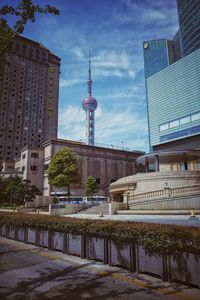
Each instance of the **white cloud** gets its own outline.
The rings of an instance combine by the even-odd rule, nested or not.
[[[71,49],[71,53],[75,55],[77,58],[82,60],[85,59],[85,56],[82,48],[78,47],[75,47]]]
[[[83,79],[80,78],[64,79],[61,78],[60,81],[60,87],[66,87],[71,86],[76,84],[80,84],[78,83],[82,82]]]
[[[122,53],[118,53],[115,51],[107,51],[103,50],[96,56],[92,59],[94,63],[93,64],[98,67],[117,68],[128,69],[130,65],[130,59],[128,55],[125,51],[120,52]]]
[[[124,147],[130,147],[136,150],[142,150],[147,151],[148,146],[147,143],[147,122],[145,117],[143,117],[127,108],[119,110],[112,108],[108,111],[104,110],[104,107],[99,106],[95,113],[96,117],[95,116],[96,125],[95,123],[96,133],[96,142],[111,145],[121,146],[123,141]],[[85,126],[85,112],[79,107],[69,106],[61,111],[59,118],[59,137],[62,138],[76,140],[85,140],[85,135],[86,131]]]

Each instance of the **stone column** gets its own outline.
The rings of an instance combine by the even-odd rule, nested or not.
[[[128,207],[128,200],[129,192],[125,192],[123,195],[123,202],[126,206],[126,210]]]
[[[158,172],[159,172],[159,156],[157,155],[155,155],[155,171]]]
[[[146,173],[150,172],[149,171],[149,164],[148,159],[145,159],[145,163]]]

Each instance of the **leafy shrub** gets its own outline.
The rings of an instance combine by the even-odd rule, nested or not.
[[[56,231],[101,238],[116,240],[120,242],[131,242],[140,244],[150,253],[154,254],[169,253],[174,253],[177,251],[183,252],[200,253],[200,229],[195,227],[187,227],[175,225],[158,224],[139,222],[131,222],[103,220],[95,220],[71,218],[67,218],[59,216],[33,215],[29,214],[17,213],[0,212],[0,225],[6,224],[7,225],[13,225],[21,227],[30,227],[38,229],[44,229],[52,231]]]

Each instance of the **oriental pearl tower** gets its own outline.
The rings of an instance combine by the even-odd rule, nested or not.
[[[97,106],[97,102],[95,98],[93,97],[92,96],[92,88],[91,69],[91,65],[90,54],[89,56],[89,67],[88,74],[89,74],[87,82],[88,88],[88,95],[82,102],[82,107],[86,112],[86,144],[89,145],[94,145],[95,141],[95,126],[94,111],[96,110]]]

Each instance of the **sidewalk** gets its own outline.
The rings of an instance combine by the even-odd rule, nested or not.
[[[147,299],[151,300],[158,299],[171,299],[196,300],[200,299],[200,290],[179,284],[162,282],[161,280],[144,274],[138,275],[116,267],[111,267],[98,262],[64,254],[60,252],[49,250],[3,238],[0,238],[0,255],[1,259],[0,270],[0,287],[1,285],[0,295],[1,299],[60,299],[89,299],[93,300],[98,299],[111,299],[130,300],[135,299],[140,300]]]

